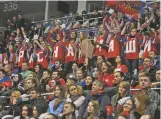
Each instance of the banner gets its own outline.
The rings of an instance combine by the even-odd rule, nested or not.
[[[145,8],[146,3],[142,1],[117,1],[109,0],[111,1],[108,0],[106,3],[106,7],[111,8],[118,11],[122,12],[124,14],[131,15],[131,16],[135,14],[135,15],[143,11],[144,6]]]

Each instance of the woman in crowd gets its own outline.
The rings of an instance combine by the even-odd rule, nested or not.
[[[22,107],[20,116],[15,117],[14,119],[30,119],[29,116],[29,112],[30,114],[29,110],[30,111],[27,105],[26,105],[22,106]]]
[[[119,100],[125,97],[130,96],[130,90],[129,92],[130,88],[130,83],[127,81],[121,81],[118,88],[118,93],[113,96],[111,100],[112,107],[115,109],[117,108],[118,102]]]
[[[38,118],[39,117],[41,113],[40,112],[42,111],[39,111],[39,107],[38,106],[34,106],[32,112],[32,117],[34,118]]]
[[[85,79],[85,87],[84,85],[83,90],[92,90],[92,84],[94,80],[94,78],[88,75]]]
[[[115,71],[120,71],[124,73],[127,73],[128,71],[127,67],[124,65],[124,60],[122,56],[117,56],[115,60],[116,64]]]
[[[116,115],[116,117],[115,115],[116,119],[129,119],[131,111],[133,110],[134,106],[132,99],[130,97],[127,97],[123,98],[118,101],[120,106],[119,108],[118,106],[117,113],[115,113]]]
[[[93,64],[92,59],[88,58],[85,58],[83,66],[81,67],[82,71],[86,73],[87,75],[91,75],[92,73],[92,71],[91,71],[93,67]]]
[[[67,100],[65,101],[72,102],[75,104],[76,107],[75,114],[76,119],[79,115],[78,114],[79,107],[83,104],[85,97],[81,94],[83,94],[83,90],[81,86],[77,85],[72,85],[68,87],[68,89]]]
[[[136,93],[136,95],[134,97],[134,102],[136,109],[133,110],[130,115],[130,119],[140,119],[143,114],[144,114],[146,107],[148,103],[148,95],[146,93],[142,92],[143,93]]]
[[[102,80],[104,83],[106,88],[107,87],[113,87],[114,75],[112,74],[113,70],[112,65],[107,62],[102,62],[101,71],[100,71],[98,76],[98,80]]]
[[[37,64],[34,69],[34,70],[36,74],[38,79],[40,79],[42,77],[43,73],[43,68],[41,64]]]
[[[91,100],[88,104],[87,109],[87,111],[86,116],[85,114],[83,119],[99,119],[99,105],[98,101],[94,100]]]
[[[66,92],[64,87],[62,86],[56,86],[54,94],[55,97],[53,98],[55,99],[49,102],[49,107],[47,111],[49,113],[51,113],[57,116],[57,118],[59,114],[62,113],[63,108],[65,99],[65,94]]]

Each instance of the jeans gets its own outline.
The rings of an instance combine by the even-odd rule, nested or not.
[[[133,71],[138,68],[138,59],[127,59],[126,58],[125,63],[128,68],[129,73],[130,71],[130,74],[133,74]]]

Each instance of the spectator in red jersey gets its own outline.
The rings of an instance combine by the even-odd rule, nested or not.
[[[142,38],[138,32],[137,31],[136,27],[131,27],[129,32],[131,33],[129,35],[125,35],[122,41],[124,42],[124,46],[125,46],[124,50],[126,62],[126,65],[128,66],[128,70],[132,75],[134,71],[136,69],[137,69],[139,54],[138,56],[140,49],[139,50],[140,44],[140,40],[141,42]],[[131,22],[127,22],[125,25],[124,29],[122,30],[121,35],[124,35],[126,29],[130,23]]]
[[[127,73],[128,71],[127,67],[124,65],[124,61],[123,57],[119,56],[117,56],[115,60],[116,64],[115,72],[116,71],[121,71],[119,72]]]
[[[37,59],[37,64],[42,64],[43,68],[47,69],[48,67],[49,60],[48,62],[49,50],[48,49],[45,41],[41,41],[41,42],[40,44],[36,38],[34,41],[34,42],[41,48],[36,51]]]
[[[64,42],[64,45],[66,49],[65,52],[65,64],[66,62],[65,68],[68,73],[71,73],[72,70],[71,67],[73,63],[76,59],[76,44],[77,46],[76,41],[77,36],[75,31],[71,31],[70,36],[70,40],[69,40],[66,42]]]
[[[99,30],[99,34],[94,44],[95,44],[94,55],[94,56],[98,56],[97,57],[101,55],[104,55],[102,56],[107,57],[107,52],[108,54],[107,50],[107,46],[106,39],[105,39],[107,34],[103,33],[103,25],[101,25]]]
[[[105,85],[105,87],[113,87],[114,85],[114,75],[111,73],[113,73],[113,69],[111,65],[108,65],[110,64],[106,62],[102,62],[101,71],[99,72],[98,79],[99,80],[103,81]]]

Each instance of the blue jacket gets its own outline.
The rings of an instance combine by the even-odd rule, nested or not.
[[[57,116],[57,118],[59,114],[62,113],[64,105],[64,101],[63,101],[58,105],[56,109],[54,108],[55,100],[55,99],[49,102],[49,107],[47,111],[48,112],[53,114]]]

